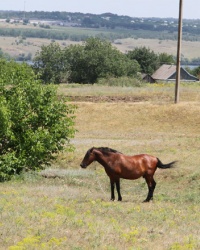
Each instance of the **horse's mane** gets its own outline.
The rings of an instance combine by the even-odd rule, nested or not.
[[[103,153],[110,153],[108,152],[115,153],[120,153],[120,154],[122,153],[114,149],[107,147],[98,147],[100,148],[96,148]]]

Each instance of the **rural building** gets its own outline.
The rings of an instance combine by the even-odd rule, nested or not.
[[[152,77],[151,75],[147,74],[142,74],[142,80],[145,82],[151,83],[155,83],[155,81]]]
[[[163,64],[159,69],[155,71],[151,77],[156,81],[154,82],[161,81],[175,81],[176,79],[176,65],[169,65]],[[196,77],[187,72],[182,66],[180,69],[180,80],[183,81],[198,81],[200,80]]]

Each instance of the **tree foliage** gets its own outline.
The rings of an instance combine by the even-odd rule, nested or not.
[[[70,105],[66,105],[62,98],[58,99],[55,85],[43,85],[37,79],[32,69],[25,64],[19,64],[12,62],[7,62],[1,59],[0,64],[0,181],[8,180],[13,174],[18,174],[24,170],[35,170],[40,169],[50,162],[53,156],[65,147],[70,145],[69,140],[74,136],[74,107]]]
[[[125,54],[121,52],[109,42],[98,38],[90,37],[83,44],[71,45],[62,49],[59,44],[53,43],[47,46],[42,46],[41,51],[38,52],[34,60],[35,64],[34,65],[35,70],[40,74],[42,80],[46,83],[52,82],[57,83],[63,82],[88,83],[93,83],[98,82],[101,78],[116,77],[133,77],[137,78],[139,72],[151,74],[161,65],[164,63],[170,64],[175,62],[173,56],[166,53],[157,54],[148,48],[144,47],[139,47],[132,50]]]
[[[39,52],[34,60],[35,62],[34,68],[40,72],[42,79],[46,82],[52,81],[56,82],[60,82],[60,73],[65,74],[69,82],[86,83],[94,83],[100,78],[111,76],[117,77],[124,76],[132,76],[136,75],[140,68],[139,64],[135,61],[130,59],[124,54],[112,46],[111,43],[104,40],[100,40],[99,38],[90,38],[82,45],[71,45],[63,49],[62,50],[58,44],[51,44],[47,46],[43,46],[40,52]]]
[[[174,55],[170,55],[164,52],[165,53],[161,53],[158,55],[159,63],[160,65],[165,64],[175,64],[175,60],[173,56]]]
[[[200,66],[196,67],[194,69],[190,70],[191,74],[199,78],[200,80]]]
[[[34,64],[33,68],[37,71],[35,72],[40,72],[41,78],[45,83],[58,83],[63,81],[66,77],[68,73],[69,67],[68,63],[64,57],[63,55],[64,55],[63,51],[59,45],[59,44],[53,42],[46,46],[43,45],[41,48],[41,51],[37,52],[35,57],[34,60]]]
[[[153,51],[148,48],[144,47],[138,47],[133,50],[128,52],[127,55],[130,59],[135,60],[139,63],[140,67],[141,67],[142,73],[146,73],[151,74],[159,67],[159,58],[157,54]]]
[[[94,83],[100,78],[104,78],[110,76],[118,77],[123,76],[131,76],[136,75],[140,68],[137,62],[132,62],[122,53],[111,45],[111,43],[104,40],[101,40],[97,38],[89,38],[83,46],[79,45],[72,46],[66,49],[66,58],[68,58],[71,69],[70,82],[89,83]]]

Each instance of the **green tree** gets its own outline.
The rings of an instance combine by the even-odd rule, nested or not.
[[[85,69],[85,58],[84,47],[80,45],[70,45],[69,47],[65,48],[64,53],[64,59],[65,57],[69,65],[70,71],[69,69],[69,74],[68,81],[71,82],[79,83],[83,82],[87,82],[87,77]]]
[[[139,64],[141,68],[142,73],[146,73],[151,74],[159,67],[159,59],[157,54],[153,51],[148,48],[144,47],[138,47],[140,48],[136,48],[133,50],[128,52],[127,55],[131,60],[136,60]]]
[[[33,170],[42,169],[45,165],[50,163],[51,159],[60,151],[67,147],[69,150],[70,144],[70,139],[74,134],[74,106],[67,104],[65,100],[57,96],[56,86],[48,85],[42,85],[35,75],[32,69],[26,64],[18,64],[14,62],[7,62],[4,60],[0,60],[0,181],[8,180],[13,174],[18,174],[24,170]]]
[[[69,66],[63,55],[64,55],[63,51],[60,46],[59,44],[53,42],[46,46],[44,44],[41,48],[41,49],[42,50],[37,52],[35,58],[33,59],[34,63],[33,67],[35,71],[35,72],[39,73],[42,80],[46,83],[59,83],[67,79],[68,76]]]
[[[140,67],[136,60],[131,60],[124,54],[112,46],[110,42],[96,38],[91,37],[87,39],[85,43],[81,45],[71,45],[63,49],[56,43],[52,43],[47,46],[42,46],[41,51],[37,53],[34,59],[34,69],[40,73],[42,79],[45,83],[54,82],[58,83],[64,80],[69,82],[86,83],[94,83],[100,78],[111,76],[115,77],[126,76],[132,76],[136,75],[139,70],[140,72]]]
[[[200,80],[200,66],[199,66],[195,68],[190,71],[192,75],[193,75],[199,78]]]
[[[136,61],[132,61],[128,58],[122,53],[111,45],[111,43],[101,39],[97,38],[90,38],[82,45],[72,45],[65,49],[65,57],[68,61],[70,66],[70,76],[69,78],[71,82],[86,83],[92,83],[96,82],[100,78],[111,76],[117,77],[124,76],[132,76],[136,74],[140,69],[139,65]]]
[[[174,59],[173,55],[170,55],[164,52],[165,53],[160,53],[158,56],[159,63],[160,65],[165,64],[174,64],[175,63],[175,59]]]

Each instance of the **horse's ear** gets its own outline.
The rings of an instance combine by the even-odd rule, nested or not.
[[[94,147],[93,148],[93,149],[91,153],[95,154],[96,155],[102,154],[102,152],[98,149],[100,148]]]
[[[94,148],[93,146],[90,150],[90,153],[92,153],[94,149]]]

